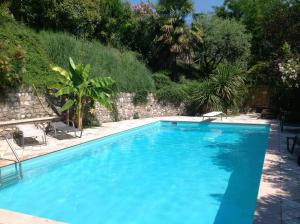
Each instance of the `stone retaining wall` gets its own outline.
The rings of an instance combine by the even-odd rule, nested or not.
[[[49,107],[45,97],[41,94],[37,97],[32,88],[18,88],[20,89],[11,90],[2,95],[0,99],[0,123],[2,122],[14,120],[30,119],[46,117],[55,116],[55,114],[51,108]],[[0,126],[0,140],[2,135],[6,135],[11,134],[16,130],[15,126],[9,125],[11,126]]]
[[[56,115],[55,114],[46,101],[46,97],[40,94],[38,98],[32,89],[20,88],[21,89],[12,90],[6,93],[0,101],[0,121],[6,121],[52,116]],[[119,120],[127,120],[136,117],[142,118],[151,117],[169,116],[182,115],[184,112],[184,106],[182,105],[177,107],[172,105],[159,103],[152,94],[148,95],[148,99],[147,103],[137,106],[133,104],[133,100],[134,94],[126,93],[120,93],[116,99],[116,102]],[[97,105],[95,115],[100,122],[108,122],[115,121],[115,117],[112,112],[101,106]]]
[[[19,88],[21,89],[12,90],[8,92],[3,96],[1,97],[0,102],[0,122],[3,121],[26,119],[28,119],[52,116],[56,114],[49,108],[45,98],[43,95],[39,95],[39,99],[31,88]]]
[[[133,102],[134,94],[128,93],[120,93],[117,98],[116,101],[118,116],[118,120],[128,120],[136,118],[160,117],[165,116],[172,116],[183,115],[185,110],[184,109],[184,105],[178,106],[173,106],[175,105],[161,103],[156,100],[152,94],[149,94],[147,98],[147,103],[139,105],[134,105]],[[105,123],[106,122],[110,122],[115,120],[114,114],[102,106],[97,105],[95,114],[97,119],[101,122]]]

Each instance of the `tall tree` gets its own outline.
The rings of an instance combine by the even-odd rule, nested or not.
[[[193,51],[192,46],[193,46],[192,39],[198,38],[198,42],[202,40],[202,30],[198,29],[199,30],[194,29],[192,33],[191,30],[187,25],[185,20],[187,16],[191,14],[193,10],[193,6],[190,0],[185,0],[171,1],[169,0],[160,0],[157,9],[160,17],[160,28],[159,32],[154,40],[156,48],[156,55],[159,56],[162,67],[171,70],[171,78],[175,81],[179,79],[178,70],[178,64],[179,60],[184,63],[190,63]]]
[[[200,68],[200,74],[203,76],[209,76],[220,63],[228,62],[231,63],[247,64],[247,61],[250,55],[250,51],[251,43],[250,45],[251,35],[247,34],[244,26],[240,23],[232,19],[222,19],[215,16],[209,15],[200,15],[194,20],[193,24],[194,26],[202,28],[204,33],[203,44],[197,45],[195,53],[195,60],[198,64]]]
[[[164,14],[167,16],[174,11],[183,16],[187,16],[189,14],[193,12],[193,4],[191,0],[159,0],[157,7],[158,12],[162,15]]]
[[[300,54],[300,0],[227,0],[226,0],[223,6],[216,10],[217,16],[234,18],[242,22],[253,36],[252,43],[252,56],[250,74],[249,78],[254,88],[260,85],[268,85],[275,94],[273,104],[277,104],[282,108],[287,108],[290,106],[286,106],[286,102],[291,102],[291,105],[297,105],[296,100],[295,99],[299,98],[299,91],[295,94],[285,90],[281,90],[278,85],[282,80],[280,79],[281,75],[278,66],[278,62],[282,60],[282,47],[285,42],[289,43],[294,52]],[[294,99],[292,103],[290,99]],[[285,94],[282,98],[281,96]]]
[[[159,17],[153,4],[147,3],[142,2],[133,6],[132,20],[130,21],[128,31],[126,36],[127,38],[126,42],[131,49],[138,52],[142,55],[144,61],[148,62],[148,63],[152,61],[153,55],[153,41],[159,31],[159,23],[158,19]]]
[[[298,27],[300,26],[300,19],[299,15],[300,11],[300,2],[297,0],[255,0],[257,1],[249,0],[226,0],[223,6],[216,9],[216,14],[222,17],[230,17],[239,20],[246,25],[247,30],[252,33],[253,37],[252,44],[252,51],[259,60],[263,58],[270,57],[277,51],[279,51],[283,43],[287,40],[294,47],[299,49],[300,31]]]

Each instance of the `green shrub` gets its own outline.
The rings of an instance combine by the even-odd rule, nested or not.
[[[222,102],[219,96],[216,95],[216,89],[213,82],[211,80],[207,80],[200,83],[192,89],[192,93],[189,98],[188,107],[189,110],[192,114],[203,113],[214,110],[222,110]]]
[[[3,78],[0,85],[4,85],[7,87],[13,86],[21,81],[27,85],[35,85],[38,87],[44,86],[53,79],[52,73],[49,66],[50,65],[50,61],[46,53],[43,48],[38,36],[35,32],[21,24],[14,21],[11,17],[0,16],[0,62],[1,78],[7,77],[3,81]]]
[[[68,67],[67,61],[70,56],[75,60],[83,64],[91,64],[92,70],[91,72],[92,76],[109,76],[116,80],[119,91],[132,92],[137,92],[143,90],[150,92],[155,89],[154,82],[151,76],[151,73],[143,63],[139,61],[133,52],[126,51],[122,52],[114,48],[102,45],[98,42],[78,39],[68,34],[64,33],[43,32],[37,33],[9,17],[5,16],[0,16],[0,64],[1,82],[0,86],[14,86],[22,81],[25,85],[40,87],[45,87],[54,81],[54,75],[50,68],[50,64],[54,64],[67,69]]]
[[[21,82],[21,77],[24,72],[25,62],[25,56],[21,46],[11,47],[7,41],[0,40],[0,92],[4,92],[5,88],[10,88],[17,87]]]
[[[166,75],[161,73],[157,73],[152,76],[152,77],[154,81],[156,89],[160,89],[166,86],[168,86],[172,84],[172,82],[170,78]]]
[[[163,87],[156,92],[156,96],[158,100],[162,102],[169,103],[173,104],[177,106],[184,102],[187,98],[188,96],[183,87],[183,85],[177,84],[171,84],[171,85]]]
[[[140,117],[138,112],[135,112],[133,115],[133,119],[139,119]]]
[[[6,17],[10,15],[9,6],[10,5],[8,0],[2,0],[2,2],[0,4],[0,16],[2,17]]]
[[[220,64],[214,72],[210,78],[194,86],[190,94],[189,103],[190,107],[201,113],[213,110],[222,110],[226,113],[228,109],[233,109],[237,110],[238,107],[241,102],[240,99],[243,98],[244,88],[245,90],[244,79],[242,75],[244,70],[237,66],[229,64]]]
[[[137,92],[141,90],[145,90],[151,92],[154,88],[154,83],[151,77],[151,73],[144,64],[137,60],[136,55],[132,52],[127,51],[123,52],[111,47],[105,46],[95,41],[89,41],[76,38],[66,33],[62,33],[40,32],[40,38],[44,45],[46,51],[53,63],[65,68],[67,68],[68,57],[72,57],[75,61],[79,61],[83,64],[91,64],[92,69],[91,72],[92,76],[109,76],[116,80],[119,91],[133,92]]]
[[[148,91],[144,90],[140,90],[136,92],[133,98],[133,104],[135,105],[139,105],[147,103]]]

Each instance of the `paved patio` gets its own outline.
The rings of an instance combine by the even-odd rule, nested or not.
[[[262,223],[267,224],[291,224],[300,223],[300,169],[296,163],[296,157],[289,154],[286,149],[286,136],[294,134],[289,132],[279,133],[277,122],[268,120],[259,119],[258,115],[254,114],[247,114],[228,118],[223,120],[217,119],[212,122],[259,124],[271,124],[271,128],[268,147],[265,159],[263,171],[257,203],[254,223],[258,224]],[[192,121],[197,122],[202,121],[202,117],[165,117],[161,118],[150,118],[109,123],[105,123],[102,127],[93,128],[85,130],[82,138],[59,140],[49,136],[47,146],[28,146],[23,150],[16,146],[19,156],[24,160],[61,150],[68,147],[127,130],[161,120],[180,121]],[[0,224],[3,217],[8,215],[3,214],[3,210],[0,210]],[[0,151],[5,150],[4,143],[0,141]],[[0,166],[7,165],[7,161],[0,161]],[[5,157],[11,157],[10,152],[6,150]],[[14,212],[12,216],[18,220],[18,216]],[[52,223],[48,219],[46,223]],[[16,224],[22,222],[10,222]]]
[[[289,131],[285,131],[284,133],[280,133],[280,153],[282,161],[281,164],[281,182],[280,182],[283,193],[281,200],[282,208],[282,216],[283,224],[293,224],[300,223],[300,168],[297,164],[297,156],[300,156],[300,152],[299,148],[295,150],[295,155],[291,155],[286,149],[286,136],[295,136],[295,132],[291,130]],[[297,134],[300,135],[299,131]]]

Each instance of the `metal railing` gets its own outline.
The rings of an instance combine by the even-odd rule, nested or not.
[[[13,159],[0,158],[3,160],[11,161],[14,162],[15,168],[16,173],[17,173],[19,178],[21,179],[23,178],[22,165],[21,161],[19,157],[11,143],[9,141],[7,137],[5,135],[4,138],[8,145],[10,149],[13,154],[15,159],[11,160]],[[2,182],[1,177],[2,179],[1,174],[1,166],[0,169],[0,182]]]

